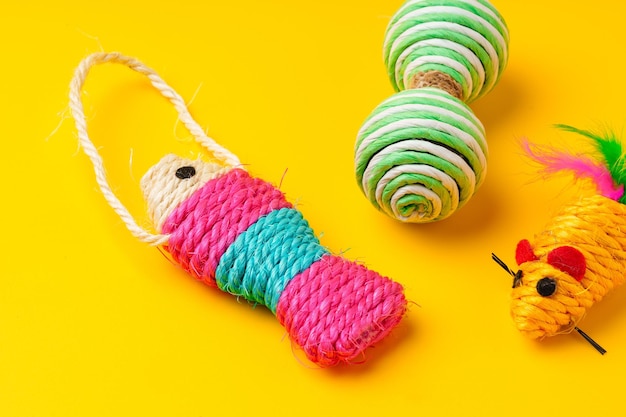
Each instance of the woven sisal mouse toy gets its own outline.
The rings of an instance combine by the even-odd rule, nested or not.
[[[626,280],[626,197],[624,190],[626,183],[626,162],[623,146],[613,134],[600,135],[563,125],[558,126],[564,130],[582,135],[590,141],[596,150],[594,155],[572,154],[538,146],[525,142],[524,147],[527,154],[542,165],[545,173],[550,174],[562,171],[572,172],[576,178],[591,181],[596,190],[595,194],[576,198],[565,206],[552,218],[543,231],[530,240],[525,239],[518,242],[515,257],[520,269],[515,273],[493,254],[493,258],[513,276],[511,314],[517,328],[530,338],[539,339],[577,330],[602,353],[606,352],[578,328],[578,324],[593,305]]]

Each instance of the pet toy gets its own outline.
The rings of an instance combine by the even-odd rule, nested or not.
[[[404,222],[431,222],[447,218],[469,200],[485,178],[488,150],[483,126],[467,105],[490,91],[497,83],[507,63],[509,35],[505,20],[487,0],[409,0],[395,14],[387,27],[384,45],[384,60],[390,80],[397,93],[379,105],[366,120],[358,133],[355,148],[355,166],[357,182],[365,195],[376,208],[390,216]]]
[[[595,187],[597,194],[577,198],[561,209],[532,241],[524,239],[518,243],[515,255],[519,270],[515,273],[493,254],[493,258],[513,276],[511,314],[517,328],[530,338],[539,339],[576,330],[595,346],[602,354],[606,351],[578,328],[578,323],[593,305],[626,280],[626,196],[623,189],[626,183],[625,155],[622,145],[614,135],[608,134],[603,136],[564,125],[558,125],[564,130],[582,135],[592,142],[596,152],[593,158],[583,154],[572,154],[523,142],[526,153],[541,164],[545,173],[550,174],[562,171],[570,171],[578,179],[590,180]]]
[[[331,254],[321,245],[301,213],[288,202],[282,192],[269,183],[250,176],[237,157],[211,139],[193,119],[181,97],[152,70],[136,59],[117,53],[95,53],[84,59],[77,68],[70,88],[70,106],[75,119],[80,144],[93,163],[97,182],[106,200],[121,218],[133,235],[143,242],[161,246],[191,275],[209,285],[243,298],[254,304],[264,305],[275,314],[294,342],[299,345],[311,361],[323,367],[352,361],[363,354],[364,350],[384,337],[399,323],[406,310],[406,301],[401,285],[359,264]],[[122,64],[148,77],[154,87],[174,105],[182,122],[199,142],[211,152],[217,163],[184,159],[174,155],[166,156],[146,173],[140,182],[157,235],[142,229],[112,191],[105,176],[103,161],[88,135],[81,98],[82,87],[91,66],[108,62]]]

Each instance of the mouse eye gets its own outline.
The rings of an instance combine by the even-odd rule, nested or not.
[[[556,291],[557,287],[556,279],[545,277],[538,281],[536,287],[537,291],[541,296],[546,297],[553,295]]]
[[[177,178],[182,179],[187,179],[193,177],[196,173],[196,169],[192,166],[185,166],[178,168],[175,174]]]

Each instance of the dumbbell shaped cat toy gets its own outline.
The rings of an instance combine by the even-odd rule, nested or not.
[[[397,93],[379,105],[365,121],[357,136],[355,151],[356,180],[364,194],[377,209],[403,222],[430,222],[445,219],[466,203],[482,183],[485,177],[488,150],[483,126],[467,105],[490,91],[497,83],[507,63],[509,35],[505,20],[487,0],[408,0],[392,18],[387,28],[384,45],[384,61],[392,84]]]
[[[399,322],[406,311],[407,303],[401,285],[359,264],[331,254],[320,243],[301,213],[288,202],[282,192],[269,183],[249,175],[241,165],[237,157],[208,137],[191,116],[183,100],[159,75],[136,59],[117,53],[95,53],[84,59],[76,70],[70,89],[70,108],[75,119],[80,144],[93,163],[97,182],[105,198],[135,237],[146,243],[162,246],[182,268],[200,281],[270,309],[285,327],[291,338],[305,353],[311,361],[321,366],[329,366],[361,359],[366,349],[386,336]],[[141,182],[150,217],[158,234],[154,234],[140,227],[109,186],[101,157],[89,137],[80,93],[91,66],[104,63],[118,63],[147,76],[154,87],[174,105],[181,121],[198,141],[210,152],[217,163],[186,159],[173,155],[166,156],[146,173]]]

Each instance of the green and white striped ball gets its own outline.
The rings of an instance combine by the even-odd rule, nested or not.
[[[421,223],[441,220],[451,215],[469,200],[485,178],[488,150],[483,126],[466,104],[449,94],[436,88],[421,88],[397,93],[379,105],[366,120],[358,134],[355,149],[355,164],[357,181],[362,191],[376,208],[401,221]]]
[[[469,103],[485,94],[493,88],[499,79],[507,63],[509,35],[505,21],[496,9],[486,0],[408,0],[392,18],[387,28],[384,45],[384,61],[391,81],[396,91],[412,88],[415,79],[426,73],[434,71],[445,74],[455,80],[463,91],[460,97],[464,102]]]

